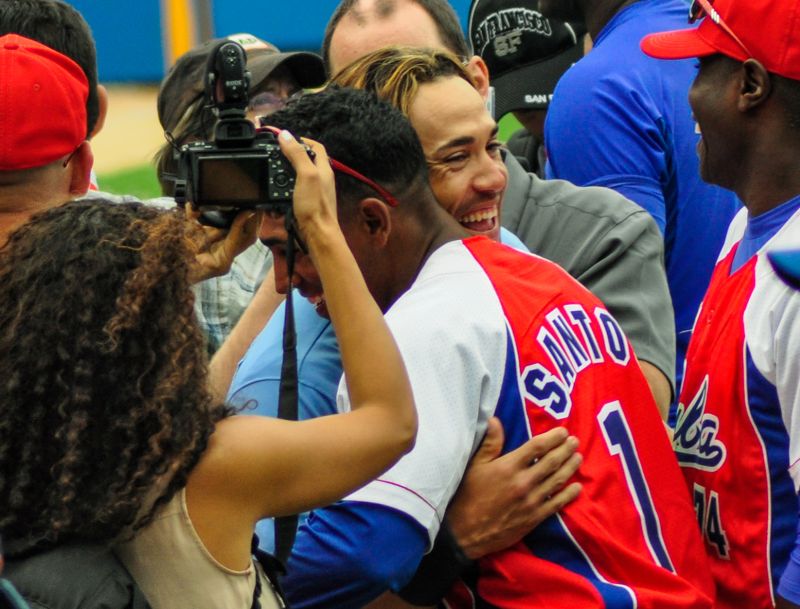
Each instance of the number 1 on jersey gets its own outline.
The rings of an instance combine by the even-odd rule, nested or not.
[[[643,534],[654,561],[662,567],[674,573],[675,571],[663,540],[660,525],[642,469],[629,427],[618,400],[604,405],[597,416],[610,454],[620,457],[628,486],[640,516]]]

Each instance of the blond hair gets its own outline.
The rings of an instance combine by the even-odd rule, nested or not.
[[[420,86],[443,77],[455,76],[462,78],[474,87],[475,82],[459,58],[450,52],[430,49],[393,46],[380,49],[362,57],[343,69],[331,78],[330,83],[340,86],[371,91],[400,110],[404,115],[408,115],[410,106]]]

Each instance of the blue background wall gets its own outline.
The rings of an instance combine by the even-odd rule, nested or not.
[[[154,82],[161,79],[166,69],[162,41],[160,4],[158,0],[103,1],[93,0],[69,0],[84,16],[91,27],[97,43],[100,78],[102,82]],[[275,44],[283,50],[302,49],[318,51],[326,23],[339,0],[217,0],[214,4],[214,27],[216,36],[240,32],[250,32]],[[465,24],[470,0],[449,0]]]
[[[164,73],[161,28],[160,5],[159,0],[133,0],[126,2],[115,0],[110,2],[94,0],[70,0],[71,4],[79,10],[91,27],[97,46],[100,79],[104,82],[127,81],[159,81]]]

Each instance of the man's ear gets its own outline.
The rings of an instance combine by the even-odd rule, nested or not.
[[[388,206],[382,201],[373,197],[368,197],[360,201],[358,205],[357,218],[358,221],[368,239],[376,242],[381,246],[385,245],[391,232],[392,224],[391,213]]]
[[[107,89],[102,85],[97,84],[98,102],[98,115],[97,120],[93,129],[89,135],[89,139],[93,138],[100,132],[104,125],[106,119],[108,108],[108,104],[109,102]]]
[[[740,112],[745,112],[751,110],[763,104],[769,97],[772,91],[773,85],[770,75],[764,66],[758,61],[751,58],[742,63],[740,72],[741,76],[740,91],[737,106]]]
[[[482,58],[474,54],[469,60],[465,67],[474,80],[478,91],[485,100],[488,98],[489,88],[489,72],[488,67]]]
[[[69,185],[69,193],[77,197],[84,196],[89,189],[93,164],[93,154],[89,140],[82,143],[70,160],[68,166],[70,172]]]

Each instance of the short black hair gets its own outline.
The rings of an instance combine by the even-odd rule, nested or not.
[[[81,67],[87,77],[89,88],[87,102],[87,137],[92,133],[99,117],[98,80],[97,64],[95,43],[88,24],[79,12],[70,5],[58,0],[0,0],[0,35],[15,34],[34,40],[51,48],[71,59]]]
[[[429,203],[419,195],[421,187],[427,188],[428,172],[424,153],[413,127],[399,111],[370,92],[335,86],[330,86],[318,93],[304,95],[290,101],[285,107],[270,116],[269,122],[276,127],[288,130],[297,137],[308,137],[323,144],[329,156],[351,167],[389,191],[404,206]],[[337,197],[339,204],[353,202],[367,196],[377,196],[374,190],[352,177],[336,172]]]
[[[458,17],[450,3],[446,0],[410,0],[424,9],[430,16],[436,25],[439,34],[446,48],[460,58],[466,60],[471,54]],[[326,68],[330,73],[330,47],[333,34],[338,24],[344,16],[354,10],[361,0],[342,0],[333,13],[326,27],[321,52]],[[380,16],[386,18],[396,10],[398,0],[377,0],[377,9]]]

